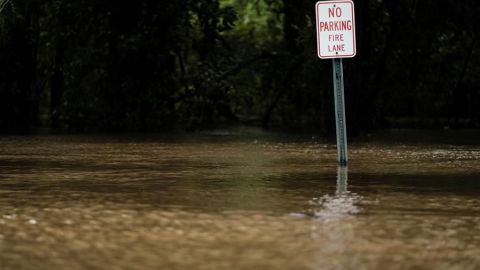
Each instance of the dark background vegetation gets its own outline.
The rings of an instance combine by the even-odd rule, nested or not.
[[[78,132],[193,130],[235,125],[248,125],[299,129],[312,128],[328,135],[334,127],[331,69],[331,61],[318,59],[316,53],[314,1],[298,0],[101,0],[0,0],[0,132],[35,132],[39,130]],[[348,127],[351,135],[375,129],[395,127],[440,128],[478,128],[480,124],[480,58],[478,35],[480,28],[480,5],[478,0],[356,0],[357,57],[344,60]]]

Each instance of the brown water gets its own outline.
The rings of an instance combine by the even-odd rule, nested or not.
[[[83,136],[0,137],[0,269],[311,269],[480,269],[480,146],[473,144],[463,145],[453,137],[451,143],[407,143],[376,140],[352,143],[350,147],[350,163],[348,171],[336,168],[336,150],[334,144],[313,138],[218,136],[199,136],[192,138],[125,136]]]

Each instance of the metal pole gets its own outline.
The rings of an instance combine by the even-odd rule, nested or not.
[[[347,136],[346,131],[345,105],[344,96],[343,67],[342,58],[334,58],[333,61],[333,67],[334,89],[335,111],[336,125],[337,145],[338,161],[340,166],[346,167],[348,163]]]

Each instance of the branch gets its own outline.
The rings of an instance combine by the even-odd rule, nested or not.
[[[1,1],[3,2],[0,2],[0,14],[9,2],[9,0],[0,0]]]

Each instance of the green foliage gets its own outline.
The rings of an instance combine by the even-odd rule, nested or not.
[[[9,0],[1,0],[0,3],[0,13],[2,13],[2,12],[8,4],[9,2]]]
[[[222,0],[221,4],[225,6],[231,6],[236,11],[238,18],[234,30],[231,35],[238,39],[248,40],[253,41],[253,45],[257,47],[265,46],[270,43],[277,43],[282,41],[283,29],[283,16],[281,12],[281,1],[268,1],[262,0],[258,1],[240,0],[242,1],[230,0]]]
[[[190,129],[207,128],[225,124],[247,124],[298,128],[313,127],[328,133],[333,130],[331,62],[317,60],[313,3],[305,0],[211,0],[154,1],[32,0],[16,1],[0,0],[0,129],[4,131],[27,131],[45,127],[55,130],[86,131],[140,131],[163,130],[177,127]],[[414,1],[356,1],[358,53],[356,58],[345,61],[347,111],[350,131],[356,133],[375,128],[393,126],[455,126],[476,127],[480,125],[478,72],[480,56],[477,51],[480,26],[475,17],[480,10],[476,1]]]

